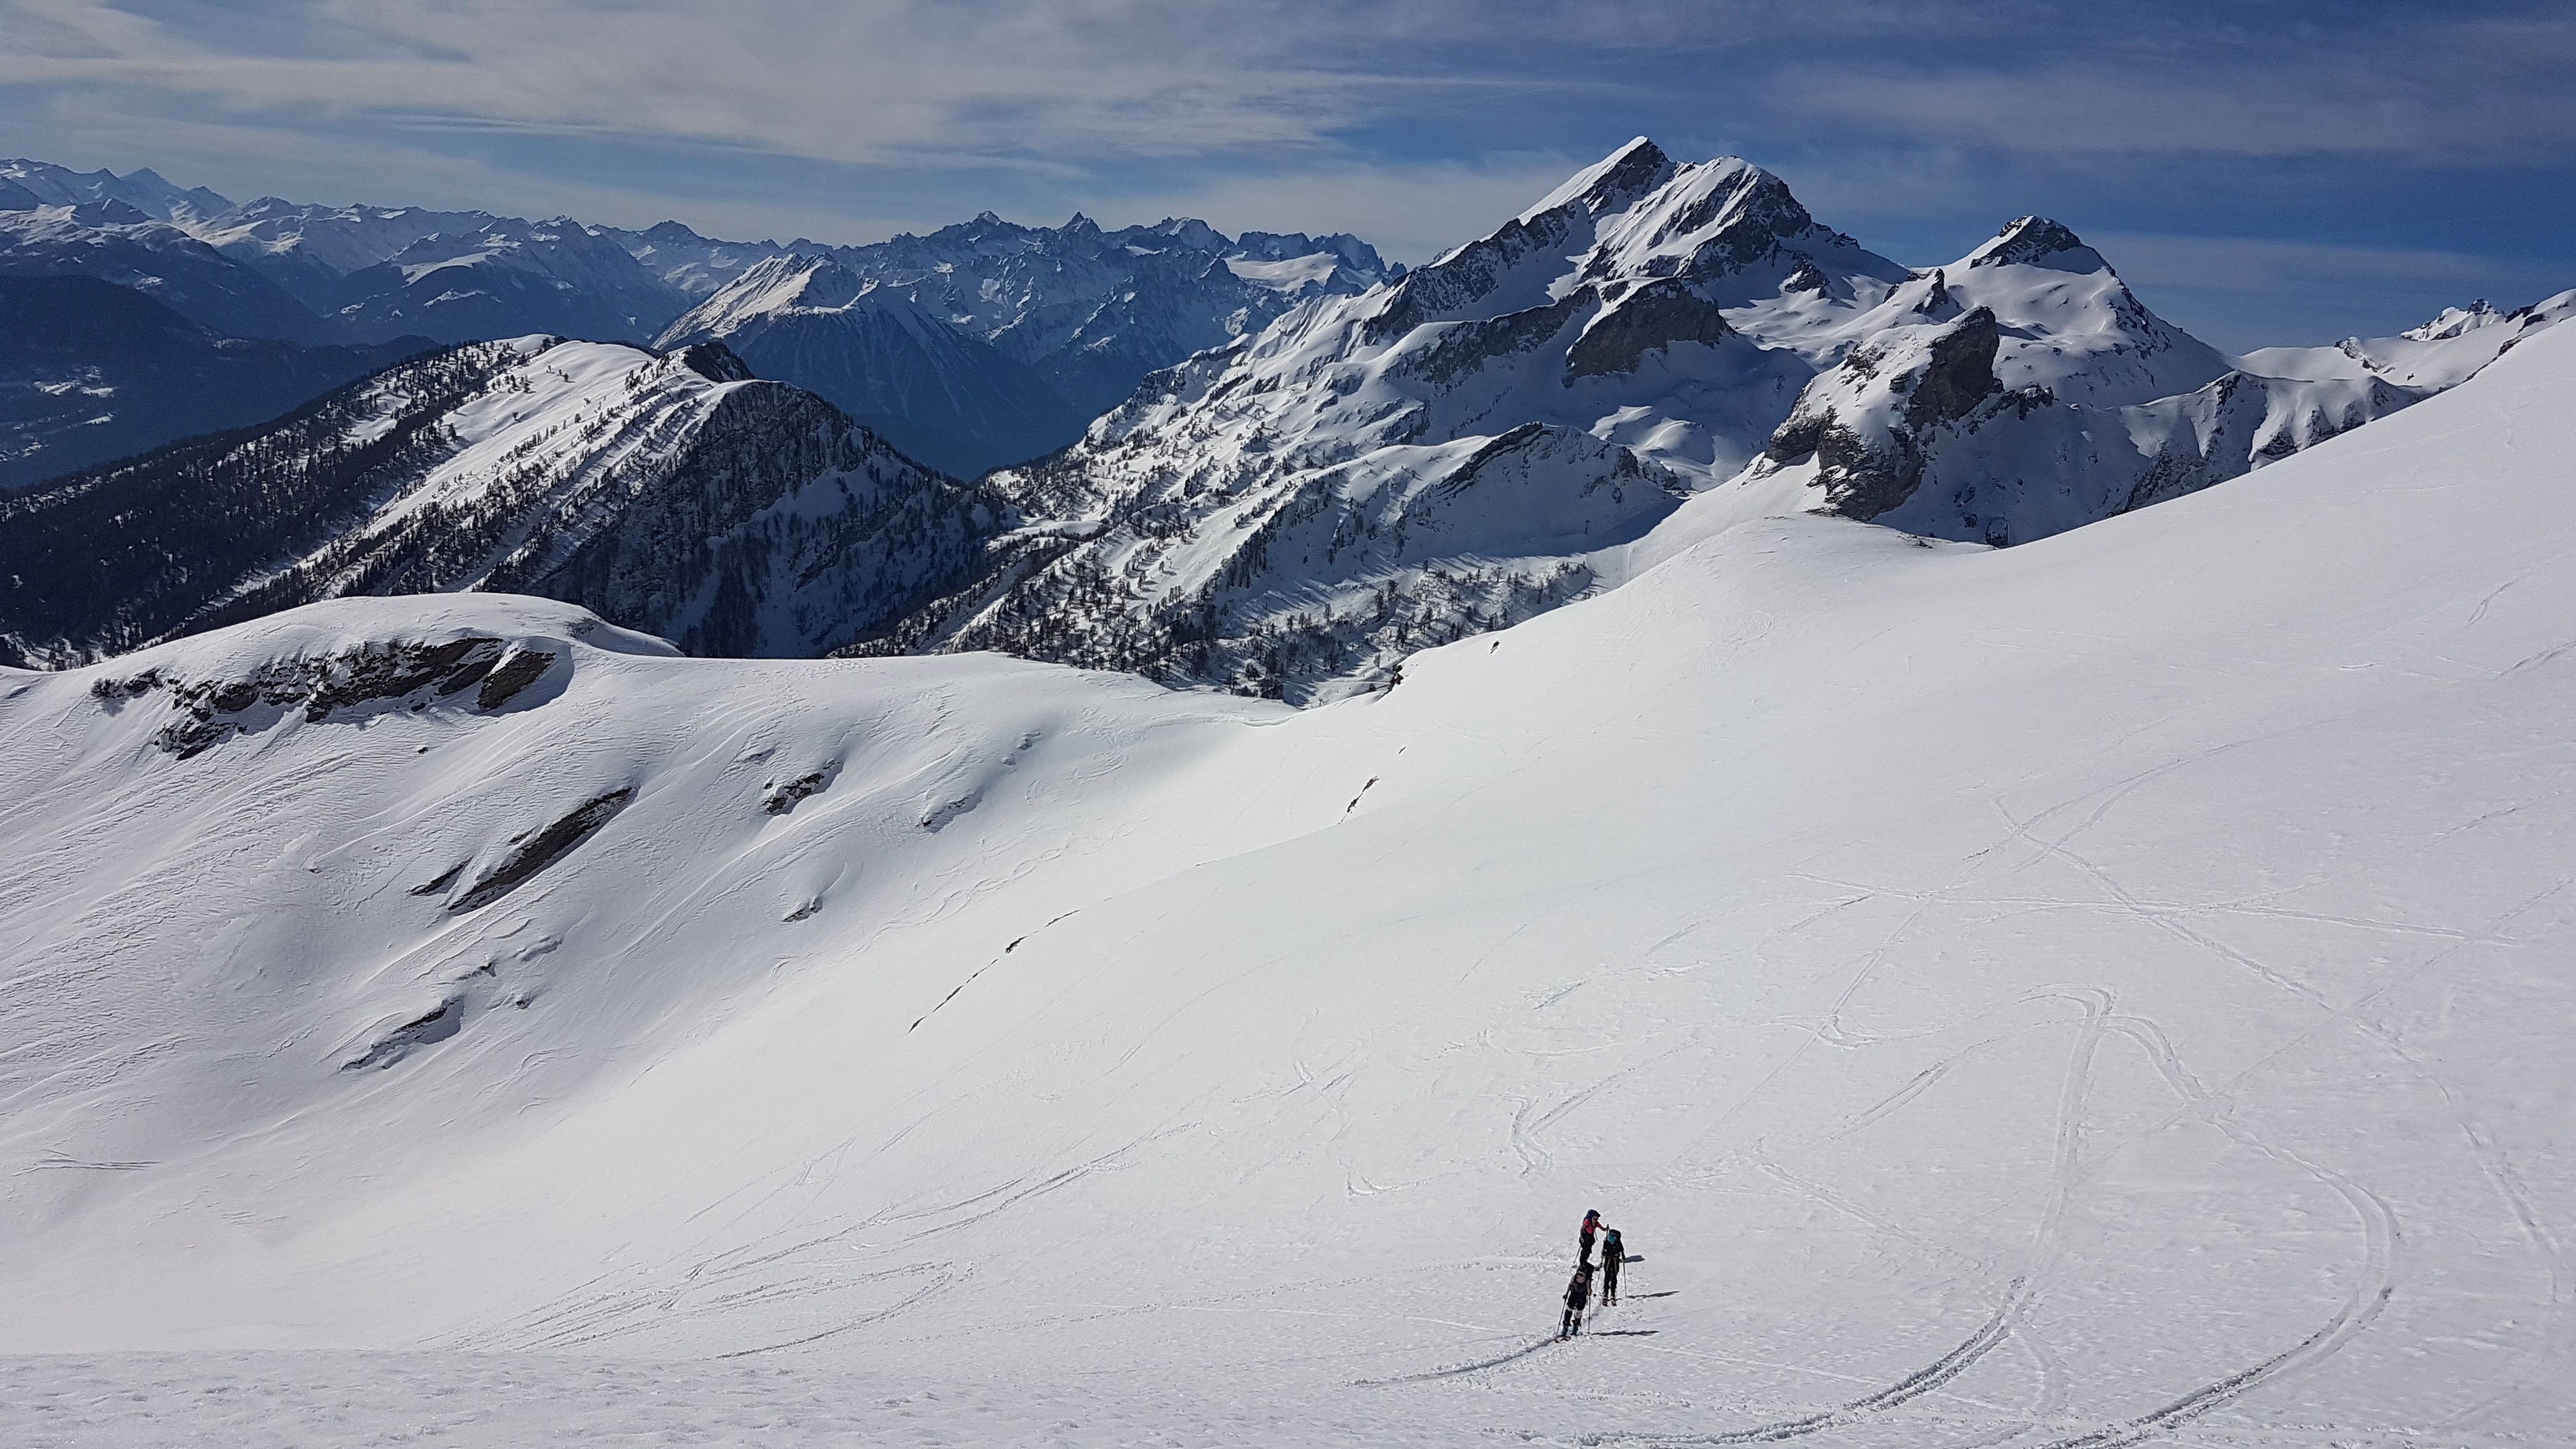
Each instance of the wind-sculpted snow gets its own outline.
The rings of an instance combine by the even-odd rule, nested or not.
[[[2576,1411],[2568,1056],[2576,710],[2576,329],[2534,333],[2464,385],[2224,486],[2006,551],[1944,543],[1824,516],[1734,520],[1724,491],[1694,496],[1631,551],[1628,583],[1510,630],[1414,654],[1397,689],[1308,710],[985,656],[816,662],[683,659],[558,603],[481,595],[336,600],[59,674],[0,673],[0,1282],[3,1438],[84,1447],[228,1442],[1215,1443],[1993,1445],[2548,1445]],[[151,746],[174,696],[105,697],[102,680],[246,681],[484,639],[557,662],[498,710],[442,686],[274,719],[186,758]],[[1585,1207],[1626,1232],[1626,1300],[1571,1343],[1544,1342]]]
[[[719,345],[657,355],[637,348],[534,337],[453,349],[379,375],[272,425],[193,442],[75,477],[0,507],[0,558],[9,576],[0,636],[24,659],[63,663],[342,595],[478,589],[556,595],[711,655],[813,655],[869,637],[977,570],[995,517],[955,481],[921,469],[817,397],[757,379]]]

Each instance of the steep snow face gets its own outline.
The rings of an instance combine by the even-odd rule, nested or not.
[[[27,1352],[273,1347],[274,1354],[14,1362],[0,1433],[27,1442],[163,1443],[211,1422],[265,1443],[317,1422],[475,1446],[732,1435],[746,1441],[1481,1444],[1505,1438],[1933,1445],[2553,1443],[2569,1420],[2570,982],[2576,618],[2576,330],[2535,334],[2467,385],[2227,487],[2009,551],[1931,544],[1829,518],[1785,517],[1709,534],[1607,596],[1413,659],[1399,690],[1307,712],[986,657],[811,663],[675,660],[556,605],[486,597],[341,601],[59,676],[0,675],[0,1100],[3,1344]],[[1585,1207],[1626,1231],[1625,1300],[1568,1345],[1546,1341]]]
[[[923,463],[966,477],[1049,452],[1079,433],[1083,420],[1030,368],[929,313],[898,291],[870,282],[834,260],[813,256],[765,258],[670,325],[659,341],[663,347],[722,340],[760,375],[796,384],[831,401]]]
[[[812,655],[865,638],[926,597],[968,577],[994,520],[953,481],[924,471],[817,397],[752,375],[719,345],[660,356],[634,347],[534,337],[463,347],[392,370],[256,433],[219,436],[97,472],[8,506],[0,547],[12,577],[0,626],[23,657],[61,662],[344,594],[501,590],[562,596],[706,654]]]
[[[2103,258],[2059,223],[2028,216],[2016,220],[1962,261],[1933,274],[1930,287],[1948,292],[1950,315],[1981,307],[1994,313],[1999,327],[1997,376],[2007,390],[2042,386],[2062,402],[2096,406],[2120,406],[2195,391],[2230,370],[2225,357],[2157,316],[2135,297]]]

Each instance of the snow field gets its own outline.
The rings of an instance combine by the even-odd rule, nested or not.
[[[2570,1419],[2570,974],[2576,619],[2576,332],[2534,335],[2469,385],[2225,487],[2001,553],[1811,517],[1708,521],[1722,494],[1686,503],[1623,588],[1508,631],[1414,657],[1395,691],[1306,712],[983,658],[808,664],[670,659],[558,605],[497,597],[341,601],[61,676],[0,676],[0,964],[0,1272],[14,1287],[0,1437],[32,1443],[371,1442],[1411,1443],[1560,1442],[1963,1446],[2548,1444]],[[287,716],[184,762],[152,747],[157,695],[107,711],[90,684],[151,666],[218,679],[280,655],[439,634],[492,633],[569,658],[522,703]],[[526,886],[476,911],[415,889],[620,786],[635,802]],[[1642,1255],[1596,1337],[1543,1349],[1580,1211],[1600,1206]],[[355,1051],[452,996],[461,1024],[379,1070],[342,1070]],[[819,769],[829,785],[778,815],[764,792]]]

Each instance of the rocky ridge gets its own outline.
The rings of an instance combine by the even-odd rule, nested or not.
[[[451,348],[342,390],[276,424],[185,443],[0,503],[0,644],[25,661],[59,666],[319,600],[350,595],[487,590],[560,597],[703,654],[812,656],[869,637],[918,604],[972,577],[996,518],[960,484],[910,461],[818,397],[752,375],[718,344],[672,353],[537,337]]]

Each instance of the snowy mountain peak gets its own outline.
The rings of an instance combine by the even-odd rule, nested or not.
[[[2400,336],[2415,341],[2435,341],[2458,337],[2470,331],[2506,321],[2510,315],[2491,306],[2484,298],[2473,301],[2466,308],[2456,307],[2446,308],[2433,319],[2417,327],[2403,331]]]
[[[1579,202],[1591,213],[1613,208],[1657,185],[1671,173],[1672,161],[1650,139],[1640,135],[1592,165],[1581,170],[1518,217],[1525,225],[1541,216]]]
[[[0,160],[0,209],[16,209],[31,204],[55,206],[123,203],[152,220],[185,224],[229,211],[234,203],[208,188],[178,188],[147,167],[122,176],[104,169],[84,174],[50,163],[21,158]],[[19,194],[36,198],[32,204],[8,199]]]
[[[1966,267],[2027,265],[2080,274],[2112,271],[2107,261],[2066,226],[2044,217],[2025,215],[2007,224],[1997,235],[1964,258]]]

